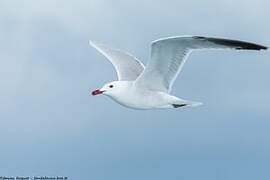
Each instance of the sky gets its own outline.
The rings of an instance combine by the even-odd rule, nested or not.
[[[187,0],[178,1],[142,0],[133,1],[91,0],[1,0],[0,5],[0,84],[0,128],[0,176],[66,176],[70,179],[121,180],[161,180],[165,179],[176,180],[240,180],[269,179],[270,155],[270,105],[270,78],[269,74],[270,62],[270,51],[201,51],[192,53],[174,84],[171,94],[189,100],[203,102],[203,106],[164,110],[139,111],[123,107],[104,96],[90,96],[91,91],[101,87],[106,83],[117,79],[116,73],[109,61],[87,43],[91,39],[131,53],[145,64],[149,58],[151,41],[168,36],[187,35],[209,36],[243,40],[270,46],[269,32],[270,2],[266,0],[229,0],[223,1],[207,0],[203,1]]]

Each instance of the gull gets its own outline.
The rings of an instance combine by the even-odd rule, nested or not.
[[[151,58],[145,66],[135,57],[127,53],[93,41],[89,41],[90,45],[95,48],[111,62],[116,70],[118,78],[118,81],[109,82],[100,89],[93,91],[92,95],[104,94],[123,106],[130,108],[143,110],[144,109],[160,109],[177,108],[185,106],[197,106],[203,104],[199,102],[188,101],[172,95],[170,93],[173,83],[180,72],[188,56],[193,50],[216,49],[254,50],[266,50],[267,47],[260,45],[243,41],[217,38],[197,36],[177,36],[175,37],[171,37],[159,39],[152,42],[151,47]]]

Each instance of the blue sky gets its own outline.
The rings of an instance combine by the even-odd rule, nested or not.
[[[150,42],[161,37],[180,35],[199,35],[244,40],[270,46],[269,31],[270,3],[266,0],[253,1],[249,0],[233,0],[221,1],[207,0],[199,2],[193,0],[185,1],[153,1],[57,0],[38,1],[34,0],[2,0],[0,4],[1,9],[0,14],[0,80],[1,86],[0,121],[1,125],[0,138],[1,149],[0,158],[0,175],[11,176],[21,175],[26,176],[42,175],[51,176],[67,176],[71,179],[120,180],[150,179],[191,180],[205,179],[210,180],[238,180],[269,179],[270,151],[270,117],[269,104],[270,100],[269,51],[202,51],[192,53],[175,83],[171,94],[190,100],[204,102],[202,107],[168,110],[137,111],[120,106],[107,97],[101,96],[93,97],[88,95],[91,91],[110,81],[116,80],[116,74],[111,64],[100,54],[88,45],[88,40],[92,39],[129,52],[146,63],[150,52]]]

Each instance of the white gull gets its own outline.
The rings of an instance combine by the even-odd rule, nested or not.
[[[193,50],[210,49],[260,50],[262,49],[266,50],[267,47],[260,45],[243,41],[197,36],[179,36],[175,37],[172,37],[160,39],[152,42],[151,49],[151,58],[145,67],[139,60],[128,53],[117,50],[96,42],[90,40],[90,45],[97,49],[101,53],[111,62],[117,71],[118,81],[114,81],[106,84],[100,89],[93,91],[92,95],[104,94],[108,96],[118,103],[126,107],[137,109],[157,109],[176,108],[184,106],[196,106],[202,104],[198,102],[188,101],[172,95],[170,93],[172,86],[176,78],[183,66],[187,57]]]

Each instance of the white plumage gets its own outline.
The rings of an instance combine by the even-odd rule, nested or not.
[[[94,47],[106,57],[107,57],[116,69],[119,81],[107,83],[102,89],[93,91],[92,95],[104,94],[110,97],[118,103],[127,107],[138,109],[148,109],[175,108],[185,106],[193,106],[201,104],[201,103],[183,100],[169,94],[176,78],[183,66],[187,57],[193,50],[202,49],[233,49],[240,50],[244,49],[251,50],[256,50],[267,49],[267,47],[251,43],[241,41],[216,38],[212,38],[197,36],[180,36],[176,37],[171,37],[157,40],[152,42],[151,49],[151,58],[145,67],[138,59],[129,54],[92,41],[89,43]]]

